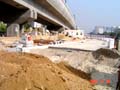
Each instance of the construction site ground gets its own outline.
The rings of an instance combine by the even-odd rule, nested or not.
[[[77,41],[79,40],[75,41],[67,41],[66,43],[53,45],[54,46],[50,46],[51,48],[62,49],[71,49],[76,50],[89,51],[96,51],[97,49],[104,48],[108,48],[108,42],[102,40],[92,39],[84,39],[86,40],[81,40]]]
[[[98,49],[91,52],[83,51],[77,50],[79,51],[68,49],[49,49],[51,48],[45,49],[36,49],[30,50],[30,54],[20,53],[22,52],[16,53],[0,51],[0,79],[0,90],[94,90],[115,90],[118,78],[118,73],[117,75],[118,68],[117,68],[120,64],[120,54],[115,50],[105,49],[99,49],[100,47]],[[6,45],[4,46],[5,43],[2,41],[1,45],[0,43],[1,50],[6,50]],[[91,85],[90,80],[95,80],[99,81],[96,85]],[[95,44],[96,41],[92,41],[95,43],[91,43],[92,48],[94,48]],[[105,46],[105,43],[100,41],[100,44],[98,42],[98,46],[101,44]],[[108,85],[105,81],[110,79],[110,83]],[[100,83],[100,79],[101,80],[104,80],[104,83]],[[73,42],[74,47],[77,45]],[[84,45],[86,43],[84,42],[83,42]],[[32,55],[35,54],[37,55]]]
[[[76,69],[86,73],[90,75],[91,79],[92,80],[96,80],[99,82],[95,84],[94,89],[97,90],[115,90],[118,79],[118,73],[117,75],[118,68],[117,68],[120,64],[120,57],[119,53],[115,50],[114,52],[114,50],[104,49],[100,49],[96,51],[90,52],[82,51],[68,50],[64,49],[66,50],[56,49],[46,49],[42,50],[32,50],[31,52],[35,54],[42,55],[49,58],[52,62],[56,63],[60,63],[63,62],[68,64],[72,67]],[[111,82],[108,85],[106,82],[107,80]],[[101,80],[104,80],[104,83],[100,83]]]

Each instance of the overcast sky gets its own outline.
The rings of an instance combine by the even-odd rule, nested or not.
[[[67,3],[72,11],[72,13],[76,15],[76,21],[78,26],[83,29],[87,32],[89,32],[94,29],[94,26],[115,26],[120,25],[120,0],[67,0]]]

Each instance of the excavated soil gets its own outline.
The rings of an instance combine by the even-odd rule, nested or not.
[[[49,59],[43,56],[36,55],[23,53],[12,53],[1,51],[0,52],[0,90],[92,90],[92,87],[89,81],[85,79],[89,79],[86,74],[86,78],[81,77],[80,75],[76,75],[73,71],[71,73],[70,69],[67,68],[67,71],[65,70],[61,67],[57,65],[52,63]],[[81,73],[83,76],[83,73],[82,72],[78,72],[76,73]]]
[[[94,59],[99,60],[96,62],[103,65],[107,65],[113,67],[118,67],[120,64],[120,54],[117,50],[113,50],[102,48],[100,49],[99,49],[92,53],[92,54],[94,58]]]
[[[94,52],[93,51],[93,55],[97,60],[100,56],[101,55],[102,55],[107,58],[111,58],[115,59],[120,57],[119,53],[117,52],[119,51],[113,50],[102,48],[101,48],[99,49]]]

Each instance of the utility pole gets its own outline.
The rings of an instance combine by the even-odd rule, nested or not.
[[[67,3],[67,0],[65,0],[65,3]]]
[[[76,19],[76,15],[74,13],[73,17],[74,15],[75,25],[75,29],[77,29]]]

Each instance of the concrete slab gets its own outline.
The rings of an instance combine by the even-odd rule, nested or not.
[[[67,42],[62,44],[54,45],[49,46],[49,48],[63,49],[69,49],[76,50],[89,51],[94,51],[101,48],[107,48],[108,46],[108,42],[106,42],[101,40],[91,39],[93,40],[89,39],[88,40],[73,42]]]
[[[37,50],[46,49],[50,46],[49,45],[46,45],[42,46],[38,46],[26,47],[16,48],[18,47],[11,48],[7,48],[5,49],[9,52],[28,52],[28,53],[32,50]]]
[[[101,40],[91,39],[93,40],[89,39],[87,40],[81,41],[71,42],[73,41],[65,42],[60,44],[50,45],[36,46],[27,47],[17,48],[18,47],[15,48],[7,49],[8,51],[21,52],[31,52],[31,50],[38,50],[50,48],[59,49],[69,50],[84,51],[96,51],[98,49],[103,48],[107,48],[108,46],[108,42],[106,42]]]
[[[28,47],[24,47],[22,48],[22,52],[30,52],[30,50],[37,49],[46,49],[50,46],[49,45],[46,45],[42,46],[38,46]]]

